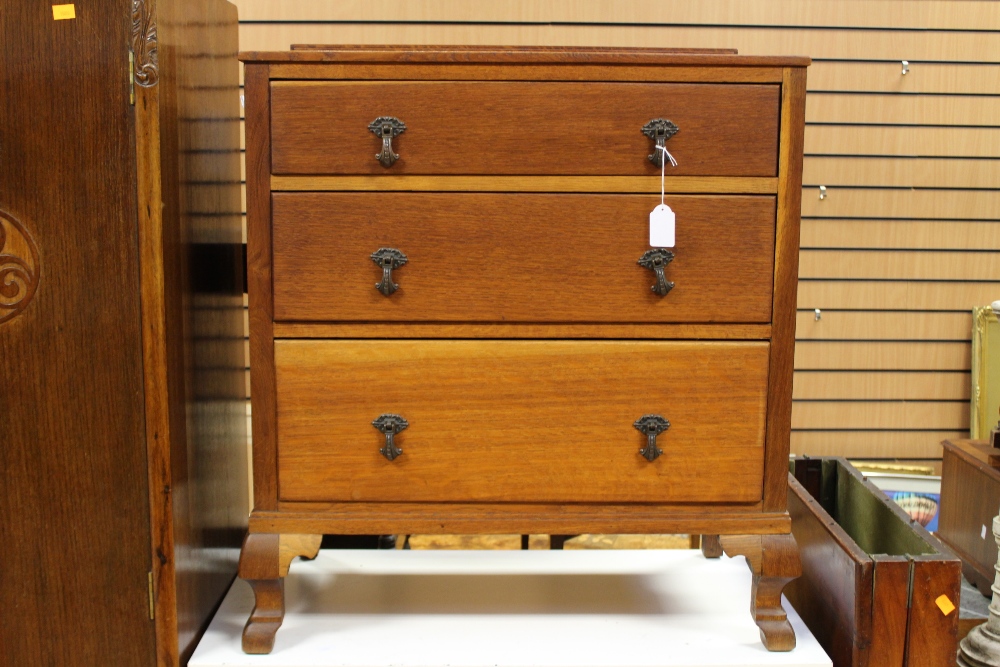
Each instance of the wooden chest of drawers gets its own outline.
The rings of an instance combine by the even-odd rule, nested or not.
[[[245,651],[268,652],[283,614],[282,578],[292,557],[314,553],[322,533],[475,533],[685,532],[707,534],[706,549],[746,555],[755,577],[751,608],[768,649],[789,650],[795,639],[780,604],[781,589],[800,569],[786,505],[806,59],[621,49],[307,47],[284,53],[245,53],[247,194],[255,503],[239,571],[255,590],[258,602],[244,633]],[[649,247],[649,213],[661,200],[660,142],[677,159],[663,177],[664,201],[676,214],[676,245],[666,250]]]

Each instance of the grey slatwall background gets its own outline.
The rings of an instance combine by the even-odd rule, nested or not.
[[[792,452],[859,457],[939,458],[941,438],[968,436],[971,308],[1000,298],[1000,2],[948,0],[497,0],[486,2],[450,0],[234,0],[240,11],[241,50],[285,50],[293,43],[370,44],[510,44],[717,47],[737,48],[742,54],[807,55],[814,59],[808,78],[798,329],[796,346]],[[827,198],[819,200],[819,185],[827,186]],[[902,60],[909,61],[909,74],[902,74]]]

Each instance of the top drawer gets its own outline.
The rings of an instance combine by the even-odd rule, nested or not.
[[[276,174],[567,175],[655,175],[661,170],[646,157],[654,152],[654,142],[642,133],[643,125],[656,118],[667,118],[680,129],[665,145],[678,162],[667,175],[776,177],[780,96],[778,85],[528,82],[277,81],[271,84],[272,171]],[[396,117],[406,125],[405,131],[391,141],[399,160],[386,169],[375,157],[383,143],[367,126],[382,115]]]

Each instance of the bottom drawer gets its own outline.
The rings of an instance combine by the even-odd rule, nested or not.
[[[292,501],[745,502],[759,502],[762,492],[768,349],[766,342],[508,341],[482,340],[314,341],[275,340],[279,498]],[[651,461],[639,453],[649,440],[633,423],[646,414],[662,415],[671,425],[655,439],[662,453]],[[385,412],[400,415],[409,425],[392,439],[404,452],[390,462],[379,450],[387,448],[387,437],[371,423]]]

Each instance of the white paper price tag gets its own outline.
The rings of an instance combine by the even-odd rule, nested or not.
[[[670,248],[675,246],[675,213],[666,204],[660,204],[653,209],[649,217],[650,227],[649,242],[651,247],[657,247]]]

